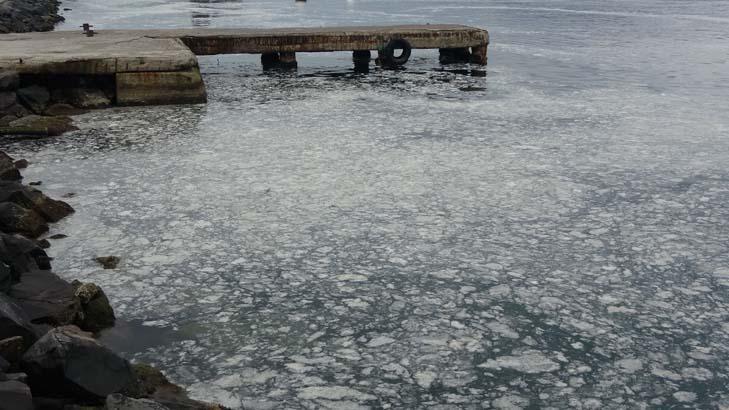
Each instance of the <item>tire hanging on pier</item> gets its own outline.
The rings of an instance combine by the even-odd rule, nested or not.
[[[382,50],[381,60],[384,66],[397,67],[404,65],[409,59],[411,55],[412,47],[408,41],[404,39],[393,39],[386,44]],[[399,56],[395,55],[395,51],[399,49],[403,50]]]

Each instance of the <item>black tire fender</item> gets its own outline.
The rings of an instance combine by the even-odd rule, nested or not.
[[[411,55],[412,47],[408,41],[404,39],[392,39],[387,43],[383,49],[384,60],[388,65],[395,66],[401,66],[405,64],[409,59]],[[402,54],[398,56],[395,56],[395,50],[402,49]]]

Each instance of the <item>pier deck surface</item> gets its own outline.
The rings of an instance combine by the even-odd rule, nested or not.
[[[0,35],[0,69],[11,69],[24,73],[45,74],[113,74],[129,72],[161,72],[184,71],[197,67],[196,55],[283,52],[310,52],[376,50],[392,39],[406,39],[415,49],[430,49],[484,47],[488,44],[488,32],[481,29],[459,25],[404,25],[381,27],[289,28],[271,29],[181,29],[159,30],[98,30],[93,37],[87,37],[80,31],[59,31],[43,33],[29,33]]]

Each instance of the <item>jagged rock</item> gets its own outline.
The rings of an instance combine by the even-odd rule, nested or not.
[[[86,110],[75,107],[69,104],[63,103],[57,103],[51,105],[45,110],[44,115],[51,116],[62,116],[66,117],[71,116],[83,114],[87,112]]]
[[[50,100],[50,91],[44,87],[37,85],[32,85],[17,90],[17,97],[22,104],[36,114],[42,114],[46,108]]]
[[[52,30],[55,24],[64,18],[58,15],[58,9],[61,3],[57,0],[5,0],[0,3],[0,33],[15,32],[44,31]]]
[[[64,116],[50,116],[28,115],[9,123],[10,128],[16,128],[23,131],[17,133],[39,133],[43,130],[49,136],[57,136],[69,131],[73,131],[79,129],[72,125],[73,121],[71,118]]]
[[[199,410],[221,410],[225,408],[220,406],[197,401],[189,398],[184,389],[170,382],[161,371],[149,365],[141,363],[132,364],[134,379],[132,383],[120,393],[133,398],[147,398],[172,409]]]
[[[24,355],[21,363],[24,370],[28,373],[30,385],[37,394],[52,397],[72,397],[82,400],[100,400],[109,395],[120,391],[134,379],[130,363],[99,343],[87,334],[72,326],[53,329],[35,343]]]
[[[118,265],[120,261],[120,258],[116,256],[103,256],[95,258],[96,261],[101,264],[104,269],[115,269]]]
[[[21,179],[22,177],[20,173],[16,167],[15,167],[13,158],[9,156],[4,152],[0,151],[0,181],[16,181]]]
[[[0,339],[5,339],[19,336],[23,338],[23,347],[27,348],[37,340],[37,334],[27,315],[8,297],[4,294],[0,294]]]
[[[20,360],[24,351],[24,341],[23,337],[19,336],[15,336],[0,340],[0,356],[4,358],[12,364],[17,364]]]
[[[0,292],[7,294],[13,281],[12,271],[9,265],[4,262],[0,261]]]
[[[23,273],[26,272],[39,269],[44,270],[51,270],[50,259],[45,252],[32,241],[23,237],[0,233],[0,261],[6,264],[10,267],[12,276],[14,281],[18,281]]]
[[[23,117],[30,114],[28,110],[18,102],[11,106],[4,109],[3,111],[5,115],[9,116],[9,120],[5,123],[7,125],[18,118]]]
[[[20,183],[14,182],[0,182],[0,202],[11,202],[21,206],[27,209],[31,209],[39,214],[49,222],[56,222],[74,212],[73,208],[66,202],[49,198],[40,191],[30,187],[25,186]]]
[[[106,328],[113,326],[116,320],[114,312],[107,297],[101,288],[93,283],[82,283],[78,281],[73,281],[72,285],[75,289],[75,296],[80,301],[84,314],[84,318],[80,321],[79,325],[82,329],[94,332],[97,332]]]
[[[112,105],[112,101],[102,90],[94,88],[72,88],[67,90],[66,95],[66,101],[75,107],[89,109],[104,108]]]
[[[0,230],[9,233],[19,233],[28,237],[34,238],[48,231],[48,226],[44,218],[34,211],[29,209],[24,208],[12,202],[4,202],[0,204]]]
[[[68,236],[64,234],[55,234],[51,236],[50,235],[49,239],[56,240],[67,238]]]
[[[47,239],[41,239],[36,242],[39,248],[40,247],[42,249],[46,249],[50,248],[51,244],[50,243]]]
[[[112,394],[107,397],[106,402],[106,409],[109,410],[168,410],[168,407],[148,399],[135,399],[119,394]]]
[[[0,410],[33,410],[33,400],[30,388],[26,385],[18,381],[0,381]]]
[[[16,160],[14,163],[16,169],[23,169],[28,167],[29,163],[26,159],[19,159],[21,160]]]
[[[74,294],[73,286],[50,271],[40,270],[34,270],[23,273],[22,280],[12,286],[9,295],[18,306],[22,308],[30,319],[31,323],[58,326],[73,324],[83,321],[83,312],[81,304]]]
[[[9,123],[17,119],[18,118],[14,115],[8,114],[4,114],[1,110],[0,113],[0,127],[5,127],[9,126]]]
[[[27,384],[27,374],[20,372],[18,373],[7,373],[1,376],[0,377],[0,381],[17,381],[22,383]]]
[[[4,112],[5,109],[12,106],[16,104],[16,96],[15,92],[9,91],[0,91],[0,112]]]
[[[17,72],[7,70],[9,71],[0,71],[0,90],[4,91],[9,90],[16,90],[19,85],[19,76]]]

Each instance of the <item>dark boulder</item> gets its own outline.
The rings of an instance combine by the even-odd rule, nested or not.
[[[34,211],[20,206],[11,202],[0,203],[0,230],[9,233],[19,233],[27,237],[35,238],[48,231],[48,226],[44,218]]]
[[[23,273],[35,270],[51,270],[50,259],[45,252],[32,241],[24,237],[0,233],[0,260],[10,267],[12,277],[14,281],[18,281]]]
[[[16,71],[0,71],[0,91],[12,90],[16,90],[19,85],[19,75]]]
[[[63,201],[51,199],[38,190],[21,184],[16,182],[0,182],[0,202],[11,202],[34,211],[42,216],[47,222],[56,222],[74,212],[74,209],[67,203]]]
[[[72,88],[67,90],[66,97],[66,101],[70,104],[75,107],[86,109],[93,109],[110,107],[112,103],[111,99],[100,89],[92,88]]]
[[[82,283],[78,281],[73,281],[72,285],[75,289],[75,296],[80,301],[83,312],[83,319],[77,323],[83,329],[88,331],[95,332],[114,326],[116,318],[113,310],[107,297],[102,289],[94,283]]]
[[[19,159],[21,160],[16,160],[14,163],[16,169],[23,169],[28,167],[29,163],[26,159]]]
[[[0,293],[8,293],[13,282],[13,278],[12,271],[9,265],[4,262],[0,261]]]
[[[46,108],[50,100],[50,91],[44,87],[37,85],[32,85],[17,90],[17,97],[24,106],[36,114],[42,114]]]
[[[87,112],[86,110],[75,107],[69,104],[63,103],[57,103],[51,105],[45,110],[44,115],[51,116],[71,116],[83,114]]]
[[[106,410],[168,410],[168,407],[154,401],[147,399],[135,399],[119,394],[112,394],[107,397],[106,402]]]
[[[133,398],[148,398],[171,409],[200,410],[221,410],[225,407],[197,401],[189,398],[185,389],[170,382],[161,371],[149,365],[141,363],[132,365],[134,377],[133,382],[120,393]]]
[[[24,339],[20,336],[15,336],[0,340],[0,356],[7,360],[10,364],[15,364],[19,363],[25,348],[24,345]]]
[[[73,286],[50,271],[42,270],[35,270],[23,273],[22,280],[12,286],[9,295],[19,307],[23,308],[32,324],[46,324],[52,326],[60,326],[74,324],[83,320],[83,312],[80,302],[75,296]]]
[[[0,410],[34,410],[32,394],[30,388],[26,385],[18,381],[11,381],[13,380],[0,382]]]
[[[77,130],[78,128],[73,125],[73,121],[70,117],[62,116],[52,116],[28,115],[8,123],[9,127],[16,129],[15,133],[22,135],[23,134],[57,136],[69,131]]]
[[[72,326],[52,329],[34,344],[24,355],[21,363],[29,378],[29,383],[35,393],[42,396],[57,397],[72,397],[82,400],[103,400],[106,396],[120,391],[132,382],[133,375],[130,363],[100,344],[88,334]]]
[[[104,269],[116,269],[120,261],[120,258],[116,256],[102,256],[94,258],[96,261],[101,264]]]
[[[0,112],[5,112],[5,108],[6,109],[16,104],[16,96],[15,92],[9,91],[0,91]]]
[[[13,158],[9,156],[4,152],[0,151],[0,181],[16,181],[22,179],[21,174],[15,166]]]
[[[26,314],[8,297],[4,294],[0,294],[0,339],[5,339],[19,336],[23,338],[23,345],[26,349],[37,340],[37,336],[36,331]]]

